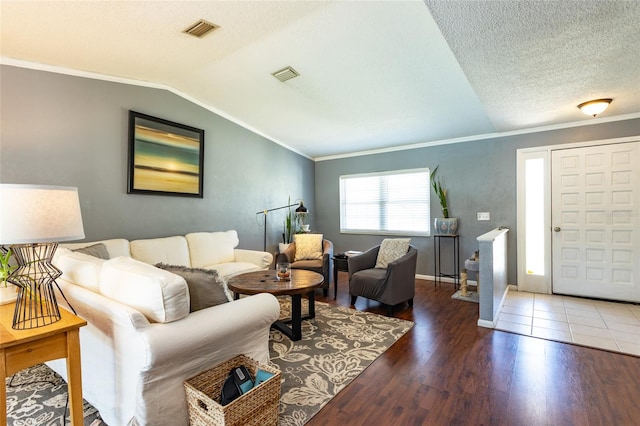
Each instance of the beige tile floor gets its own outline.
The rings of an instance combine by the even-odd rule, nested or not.
[[[510,290],[498,318],[496,329],[563,342],[569,342],[591,347],[640,356],[640,305],[604,301],[557,295],[550,295],[521,292]]]

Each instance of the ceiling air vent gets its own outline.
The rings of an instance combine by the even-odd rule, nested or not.
[[[182,31],[185,33],[191,35],[195,37],[201,38],[210,32],[220,27],[216,25],[204,20],[200,20],[189,27]]]
[[[272,73],[272,75],[280,81],[283,82],[293,78],[299,76],[299,73],[291,67],[290,66],[276,72]]]

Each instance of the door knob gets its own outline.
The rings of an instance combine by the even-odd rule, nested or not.
[[[555,228],[554,226],[554,231],[556,232],[560,232],[561,230],[561,228],[556,226]]]

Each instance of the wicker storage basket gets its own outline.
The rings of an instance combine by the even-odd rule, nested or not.
[[[238,426],[253,425],[258,426],[278,424],[278,416],[281,387],[281,374],[279,370],[271,366],[263,365],[244,355],[239,355],[184,382],[187,399],[190,425],[195,426],[213,425],[228,426]],[[269,379],[239,397],[225,406],[220,405],[220,395],[222,387],[231,370],[243,364],[255,378],[258,368],[273,374]]]

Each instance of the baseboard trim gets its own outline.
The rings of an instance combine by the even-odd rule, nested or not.
[[[489,321],[480,319],[478,319],[477,324],[478,326],[486,328],[494,329],[497,323]]]
[[[415,277],[417,279],[433,281],[435,281],[435,277],[430,275],[416,274]],[[448,283],[453,283],[456,281],[452,278],[448,277],[442,277],[441,276],[440,281]],[[467,284],[470,286],[477,286],[477,281],[475,280],[467,280]]]

